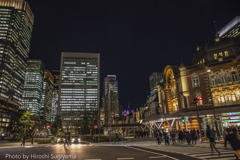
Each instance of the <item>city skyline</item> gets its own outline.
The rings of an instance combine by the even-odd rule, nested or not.
[[[192,58],[198,45],[202,47],[206,42],[214,39],[216,31],[213,21],[216,21],[217,30],[219,30],[227,24],[239,14],[237,6],[239,6],[240,2],[235,0],[230,2],[222,1],[216,5],[215,1],[197,1],[185,2],[155,1],[151,2],[143,1],[134,1],[108,2],[92,1],[74,2],[68,3],[63,0],[60,0],[59,3],[44,1],[40,3],[33,1],[28,1],[37,18],[35,22],[30,54],[29,55],[31,59],[42,59],[46,66],[50,70],[59,70],[60,62],[60,54],[65,51],[78,52],[96,52],[101,54],[101,85],[105,75],[118,75],[119,87],[119,103],[126,108],[128,101],[133,109],[141,106],[145,103],[147,95],[149,95],[149,82],[148,77],[153,72],[160,72],[167,64],[180,65],[182,60],[186,65],[192,65]]]

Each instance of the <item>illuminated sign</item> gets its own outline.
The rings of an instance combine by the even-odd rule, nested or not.
[[[223,116],[231,115],[235,115],[240,114],[240,112],[232,112],[230,113],[222,113]]]
[[[235,119],[237,120],[223,120],[224,124],[225,123],[238,122],[240,122],[240,119]]]

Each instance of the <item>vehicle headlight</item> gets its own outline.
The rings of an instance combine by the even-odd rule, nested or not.
[[[77,140],[80,141],[80,139]]]
[[[62,140],[65,141],[65,139]]]
[[[72,139],[72,143],[74,140],[76,139]]]
[[[59,141],[61,139],[56,139]]]

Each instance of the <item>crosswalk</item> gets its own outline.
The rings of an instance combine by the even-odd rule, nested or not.
[[[235,158],[234,153],[232,150],[220,150],[219,148],[219,152],[221,153],[219,157],[217,152],[213,152],[213,154],[210,152],[198,153],[200,152],[196,153],[194,153],[184,154],[186,155],[197,158],[204,159],[215,160],[213,159],[218,160],[236,160],[236,156]]]
[[[201,150],[201,148],[199,152],[191,153],[178,152],[174,151],[169,148],[153,147],[152,146],[150,147],[145,146],[141,148],[145,148],[157,150],[167,152],[181,154],[191,157],[198,158],[204,160],[236,160],[236,157],[234,155],[234,151],[232,150],[219,149],[217,150],[221,153],[219,157],[218,154],[218,153],[214,151],[213,154],[210,152],[200,152]]]

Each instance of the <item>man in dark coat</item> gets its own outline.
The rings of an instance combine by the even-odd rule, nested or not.
[[[227,128],[226,137],[225,136],[225,141],[228,141],[229,142],[231,146],[234,151],[235,157],[236,155],[237,160],[240,158],[240,143],[237,139],[237,135],[233,132],[231,134],[231,129],[229,128]],[[226,144],[225,142],[225,146],[226,148]]]

